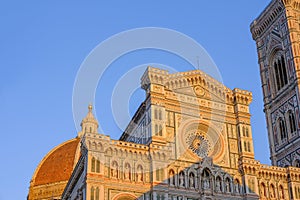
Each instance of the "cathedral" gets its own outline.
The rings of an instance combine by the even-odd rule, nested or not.
[[[71,200],[204,200],[241,199],[245,200],[268,199],[286,199],[295,200],[300,199],[300,94],[300,0],[272,0],[265,10],[250,25],[252,36],[256,43],[263,95],[264,110],[266,118],[272,166],[262,164],[254,158],[254,153],[249,106],[252,100],[251,92],[236,88],[232,90],[200,70],[175,73],[149,66],[141,78],[141,87],[145,90],[146,96],[121,136],[117,141],[108,136],[98,132],[98,123],[93,114],[93,106],[89,105],[86,117],[81,122],[81,130],[76,137],[57,146],[45,156],[36,169],[30,183],[28,200],[60,199]]]

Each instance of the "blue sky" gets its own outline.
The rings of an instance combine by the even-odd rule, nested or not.
[[[0,105],[1,143],[2,161],[0,167],[0,177],[3,183],[0,192],[0,199],[25,199],[28,192],[29,183],[35,169],[41,160],[52,148],[66,140],[73,138],[77,135],[72,113],[72,97],[73,87],[77,72],[86,56],[100,43],[109,37],[120,32],[135,28],[146,27],[160,27],[172,29],[183,33],[192,38],[202,45],[214,60],[220,71],[225,85],[232,89],[236,87],[252,91],[254,100],[251,106],[252,124],[256,158],[263,163],[269,163],[269,152],[265,120],[263,112],[262,96],[255,44],[251,37],[249,26],[270,1],[262,0],[202,1],[192,0],[187,2],[171,1],[108,1],[18,1],[1,2],[0,9],[1,16],[0,75]],[[122,131],[116,126],[110,107],[112,89],[117,80],[125,73],[133,67],[146,63],[161,63],[180,70],[189,69],[188,64],[175,56],[161,51],[145,50],[126,55],[114,62],[104,78],[100,82],[96,92],[95,105],[97,109],[97,117],[103,128],[105,134],[109,134],[113,138],[118,138]],[[130,100],[129,110],[131,115],[142,100],[142,92],[138,89]]]

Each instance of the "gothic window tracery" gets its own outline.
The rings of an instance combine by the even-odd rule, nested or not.
[[[271,198],[275,198],[275,188],[273,184],[271,184],[270,187],[270,196]]]
[[[99,200],[99,196],[100,192],[99,194],[99,189],[97,186],[96,189],[93,187],[91,187],[90,195],[90,199],[93,200]]]
[[[279,188],[279,197],[280,199],[284,199],[285,195],[284,194],[284,190],[282,185],[280,185]]]
[[[95,190],[93,186],[91,189],[91,194],[90,198],[91,200],[95,200]]]
[[[91,167],[91,172],[95,172],[95,162],[96,162],[94,157],[92,158]]]
[[[261,183],[260,192],[260,193],[262,197],[266,197],[266,187],[264,183]]]
[[[288,113],[289,123],[291,135],[292,134],[295,132],[296,132],[296,124],[295,117],[294,113],[290,110]]]
[[[279,118],[278,121],[279,128],[280,134],[280,139],[282,143],[283,141],[283,140],[287,138],[286,127],[284,120],[281,118]]]
[[[100,161],[98,160],[96,160],[96,173],[100,173]]]
[[[163,126],[159,125],[159,136],[162,136],[162,127]]]
[[[284,86],[288,84],[287,73],[285,62],[285,60],[283,56],[282,55],[278,57],[277,56],[273,64],[274,72],[276,83],[276,87],[277,91],[281,90]]]

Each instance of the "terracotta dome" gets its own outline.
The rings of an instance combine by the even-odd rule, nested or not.
[[[40,163],[36,170],[32,179],[31,186],[35,186],[40,185],[55,183],[63,181],[67,181],[70,177],[74,167],[77,161],[79,150],[79,146],[80,138],[74,138],[63,143],[59,145],[50,151],[43,159]]]

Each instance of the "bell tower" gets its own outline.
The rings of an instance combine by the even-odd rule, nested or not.
[[[300,159],[300,132],[299,107],[300,77],[300,0],[272,0],[265,10],[261,14],[258,18],[253,21],[251,25],[251,31],[253,38],[256,42],[262,87],[263,90],[264,110],[266,118],[272,165],[284,167],[287,166],[296,166]]]

